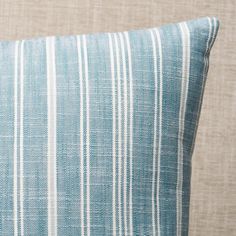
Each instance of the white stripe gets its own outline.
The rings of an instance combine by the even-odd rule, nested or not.
[[[128,32],[124,32],[127,46],[128,61],[129,69],[129,81],[130,85],[129,89],[130,97],[130,137],[129,142],[130,148],[129,146],[130,165],[130,180],[129,199],[129,209],[130,227],[130,235],[132,236],[133,234],[133,208],[132,197],[133,171],[133,77],[131,55],[131,49],[130,45]]]
[[[89,98],[89,89],[88,70],[88,63],[87,52],[86,37],[87,36],[83,35],[83,43],[84,55],[85,75],[86,95],[86,153],[87,171],[86,169],[87,176],[86,174],[87,180],[87,212],[87,235],[90,236],[90,125]]]
[[[84,131],[83,122],[83,98],[84,94],[83,93],[83,79],[82,64],[81,45],[80,38],[81,37],[77,36],[77,40],[78,58],[79,70],[80,90],[80,172],[81,176],[80,180],[81,188],[80,201],[80,205],[81,225],[81,235],[84,236],[84,154],[83,145],[84,147],[83,138]]]
[[[119,33],[119,36],[121,44],[123,69],[124,88],[124,186],[123,190],[124,194],[124,234],[126,235],[128,234],[127,219],[127,84],[126,65],[125,52],[124,45],[124,41],[122,33]]]
[[[157,75],[157,62],[156,49],[156,45],[154,37],[152,30],[150,30],[151,38],[152,42],[153,54],[154,72],[155,87],[154,106],[154,128],[153,147],[153,167],[152,186],[152,221],[153,231],[153,235],[156,235],[156,225],[155,212],[156,214],[155,207],[155,185],[156,163],[156,141],[157,117],[157,94],[158,90]]]
[[[20,220],[21,232],[21,236],[25,235],[24,234],[24,166],[23,162],[24,148],[24,125],[23,121],[24,111],[24,41],[22,41],[21,44],[21,55],[20,62],[21,60],[20,67]]]
[[[115,87],[115,80],[114,61],[114,56],[112,40],[111,35],[112,34],[108,34],[109,39],[110,57],[111,70],[112,90],[112,104],[113,110],[112,108],[113,119],[112,138],[113,140],[112,144],[113,172],[113,179],[112,202],[113,222],[113,235],[116,236],[116,106]]]
[[[179,24],[181,30],[182,44],[183,53],[182,66],[182,75],[181,96],[180,100],[179,121],[178,146],[178,165],[176,193],[176,203],[177,209],[176,213],[177,217],[177,226],[176,233],[177,235],[181,235],[182,225],[182,199],[183,165],[183,148],[184,128],[185,124],[184,120],[185,116],[186,106],[188,92],[189,74],[190,52],[190,37],[188,27],[186,23],[185,22]]]
[[[18,194],[17,183],[18,185],[17,176],[17,152],[18,144],[17,146],[18,132],[18,124],[17,126],[18,120],[18,53],[19,41],[16,41],[15,44],[15,63],[14,68],[15,66],[14,83],[14,191],[13,195],[14,201],[14,236],[18,236],[18,218],[17,214],[18,202],[17,196]]]
[[[154,29],[154,30],[156,34],[158,44],[159,60],[159,67],[160,65],[159,71],[160,75],[159,73],[159,133],[158,148],[157,167],[157,187],[156,191],[157,197],[157,234],[160,235],[160,203],[159,199],[160,185],[160,160],[161,156],[162,138],[162,94],[163,94],[162,90],[163,86],[162,87],[163,77],[162,54],[162,50],[161,39],[159,31],[156,29]]]
[[[150,30],[153,48],[154,71],[155,87],[155,95],[154,100],[155,98],[154,117],[154,127],[153,150],[153,168],[152,191],[152,211],[153,231],[153,235],[160,235],[160,212],[159,205],[160,207],[159,196],[160,173],[160,164],[162,133],[162,82],[163,78],[162,71],[162,53],[161,40],[159,32],[157,29],[154,29],[155,34],[157,39],[158,46],[159,66],[159,125],[158,130],[159,128],[158,141],[158,149],[157,146],[157,136],[156,132],[157,128],[157,107],[158,91],[157,58],[157,54],[156,56],[157,51],[155,38],[153,33],[152,30]],[[155,208],[155,185],[156,187],[156,199],[157,205]],[[155,173],[157,170],[157,179],[155,179]],[[156,154],[157,150],[158,152],[156,156]],[[157,167],[156,165],[157,162]],[[156,212],[156,217],[155,215]],[[157,233],[156,231],[157,228]]]
[[[56,161],[57,163],[56,156],[56,98],[56,78],[55,55],[55,37],[47,37],[46,40],[47,64],[47,92],[48,114],[48,159],[47,163],[48,167],[47,172],[48,170],[48,236],[57,236],[57,178]]]
[[[118,98],[118,205],[119,213],[118,211],[119,219],[119,232],[120,236],[122,235],[122,214],[121,210],[122,206],[121,197],[121,184],[122,166],[122,159],[121,161],[122,155],[122,146],[121,121],[121,95],[120,68],[120,57],[118,45],[117,36],[118,35],[114,34],[115,44],[116,53],[117,71],[117,80]]]

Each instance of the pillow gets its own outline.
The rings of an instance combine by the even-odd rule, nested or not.
[[[209,54],[218,30],[218,20],[206,17],[199,19],[161,27],[127,32],[44,38],[0,43],[0,197],[0,235],[136,235],[188,235],[188,230],[191,166],[191,159],[199,116],[204,86],[208,69]]]

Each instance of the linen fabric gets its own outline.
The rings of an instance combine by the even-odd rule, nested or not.
[[[0,183],[0,235],[188,235],[188,227],[191,169],[191,159],[199,116],[204,86],[208,69],[209,54],[217,33],[219,24],[216,18],[205,18],[149,29],[126,32],[43,38],[0,43],[0,149],[1,163],[0,174],[2,179]]]

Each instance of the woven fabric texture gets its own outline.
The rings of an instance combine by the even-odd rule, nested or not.
[[[96,32],[122,31],[130,29],[152,27],[168,23],[209,15],[217,16],[221,23],[221,28],[211,53],[210,67],[204,96],[202,109],[193,158],[190,213],[190,236],[197,236],[234,236],[236,231],[236,147],[235,143],[236,137],[236,128],[235,124],[236,116],[236,42],[236,2],[232,0],[159,0],[155,1],[151,0],[89,0],[85,1],[79,0],[0,0],[0,39],[18,39],[52,35],[69,35]]]
[[[0,175],[2,179],[0,183],[0,235],[167,235],[188,235],[189,208],[191,170],[191,159],[205,82],[208,69],[208,57],[218,31],[218,20],[210,17],[156,28],[118,33],[111,33],[58,37],[51,37],[0,43],[0,104],[1,112],[0,147],[1,164]]]

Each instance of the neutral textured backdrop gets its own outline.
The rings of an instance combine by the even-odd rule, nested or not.
[[[102,31],[120,31],[124,30],[158,26],[165,23],[175,22],[203,16],[217,16],[221,23],[218,38],[212,50],[209,74],[207,82],[193,159],[191,208],[190,219],[190,236],[231,236],[236,235],[236,110],[236,6],[235,0],[144,0],[122,0],[118,1],[112,0],[50,0],[0,0],[0,39],[20,39],[40,36],[88,33]]]

